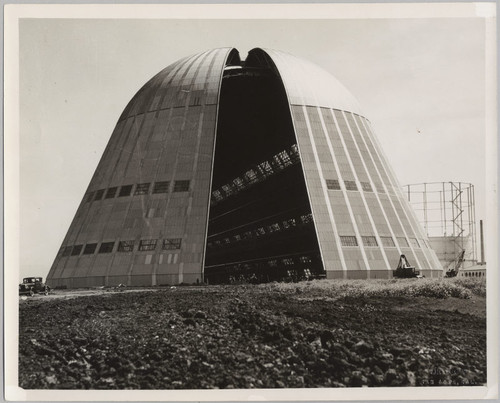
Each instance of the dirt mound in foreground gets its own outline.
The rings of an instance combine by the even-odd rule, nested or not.
[[[73,298],[30,298],[20,303],[19,370],[20,386],[26,389],[188,389],[215,388],[277,388],[383,386],[480,385],[486,383],[486,327],[484,298],[461,299],[449,298],[445,300],[401,297],[321,298],[313,291],[309,296],[307,287],[298,287],[296,292],[281,292],[258,286],[182,287],[131,292],[106,292]]]

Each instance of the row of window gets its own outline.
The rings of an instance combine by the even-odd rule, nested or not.
[[[258,279],[258,277],[264,278],[261,273],[252,273],[250,274],[240,274],[230,275],[228,278],[229,283],[241,283],[239,282],[247,283],[253,280]],[[300,269],[292,269],[286,270],[288,277],[295,278],[301,277],[308,278],[312,278],[312,273],[310,269],[306,268]]]
[[[228,277],[229,283],[241,283],[239,282],[247,283],[253,280],[257,280],[257,281],[261,280],[266,281],[265,275],[261,272],[253,273],[251,271],[248,273],[236,273]],[[311,270],[307,268],[295,268],[291,269],[287,269],[286,272],[287,276],[293,278],[301,278],[299,277],[307,278],[311,278],[312,274]]]
[[[264,181],[270,176],[275,174],[290,166],[297,164],[300,160],[297,144],[293,144],[290,148],[275,155],[269,160],[264,161],[248,170],[242,175],[225,184],[218,189],[212,192],[211,204],[215,205],[231,196],[236,194],[254,184]]]
[[[341,188],[339,180],[335,179],[325,179],[328,191],[329,190],[341,190]],[[358,187],[355,181],[349,180],[345,180],[344,182],[346,190],[350,190],[357,191]],[[362,190],[368,192],[373,192],[372,185],[368,182],[360,182],[362,187]]]
[[[237,263],[233,263],[217,269],[211,268],[207,269],[207,274],[214,274],[218,272],[232,273],[235,275],[241,273],[256,272],[254,273],[265,272],[269,269],[277,269],[285,267],[292,269],[302,268],[304,270],[308,270],[308,275],[311,275],[311,269],[312,257],[309,255],[292,256],[288,255],[289,256],[277,257],[272,257],[265,260],[257,260]]]
[[[313,219],[312,214],[311,213],[295,218],[291,218],[256,228],[252,230],[248,230],[242,233],[213,240],[208,240],[207,247],[215,247],[255,238],[281,231],[291,229],[300,225],[313,224]],[[431,247],[423,240],[418,241],[416,238],[410,238],[410,242],[404,237],[396,237],[401,247],[409,247],[410,244],[416,248],[420,248],[425,245],[429,248]],[[341,246],[359,246],[358,237],[354,236],[340,236]],[[376,236],[361,236],[362,246],[369,247],[378,247],[379,245]],[[383,247],[396,247],[394,239],[390,236],[379,236]]]
[[[485,277],[486,275],[486,273],[484,272],[463,272],[463,276],[466,277]]]
[[[312,277],[311,271],[307,268],[300,270],[287,270],[287,272],[288,276],[293,278],[302,275],[307,278]]]
[[[268,266],[273,267],[277,267],[280,265],[289,266],[293,266],[296,264],[310,264],[311,262],[311,257],[307,255],[303,255],[305,256],[293,257],[289,257],[278,259],[272,259],[267,262]]]
[[[234,236],[220,238],[213,241],[209,240],[207,244],[208,247],[220,246],[249,239],[257,238],[269,234],[297,227],[297,226],[311,224],[313,223],[312,213],[309,213],[296,218],[291,218],[264,226],[262,226],[252,230],[248,230],[240,234],[232,235]]]
[[[85,255],[93,255],[96,251],[101,254],[112,253],[117,242],[114,241],[110,242],[101,242],[98,249],[98,243],[91,243],[62,247],[59,252],[63,257]],[[158,239],[146,239],[144,240],[140,240],[138,243],[134,240],[123,241],[119,241],[116,251],[119,252],[133,252],[136,244],[138,244],[137,251],[153,251],[157,249]],[[161,245],[161,250],[175,250],[181,248],[181,238],[172,238],[170,239],[163,239]]]
[[[359,246],[358,239],[356,236],[340,236],[341,246]],[[361,240],[364,247],[379,247],[377,240],[375,236],[361,236]],[[383,247],[396,247],[394,240],[391,236],[379,236]],[[401,247],[409,247],[409,243],[405,237],[397,237],[398,242]],[[416,238],[410,238],[410,242],[412,246],[417,248],[421,248],[420,244]],[[423,240],[419,240],[423,245],[427,245],[428,249],[430,246]]]
[[[120,187],[112,187],[105,189],[100,189],[96,191],[87,193],[86,202],[98,201],[104,199],[109,199],[117,197],[125,197],[133,195],[146,195],[151,194],[169,193],[171,186],[171,181],[160,181],[152,183],[141,183],[134,185],[124,185]],[[177,180],[173,182],[172,192],[185,192],[189,191],[190,185],[190,180]]]

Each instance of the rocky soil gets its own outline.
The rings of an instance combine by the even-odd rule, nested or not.
[[[77,297],[58,291],[60,298],[37,296],[20,301],[19,369],[20,387],[27,389],[191,389],[216,388],[286,388],[320,387],[481,385],[486,383],[486,335],[485,298],[478,296],[468,299],[448,298],[444,300],[422,297],[356,297],[322,298],[305,287],[281,291],[273,287],[241,285],[237,286],[183,287],[136,291],[105,291]]]

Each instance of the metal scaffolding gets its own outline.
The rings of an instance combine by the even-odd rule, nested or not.
[[[475,203],[474,184],[460,182],[435,182],[431,183],[412,184],[404,186],[405,192],[420,222],[424,228],[429,238],[443,237],[453,245],[453,251],[447,260],[450,265],[459,263],[456,259],[461,259],[475,263],[477,262],[476,243]]]

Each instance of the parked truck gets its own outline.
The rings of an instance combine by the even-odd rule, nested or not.
[[[48,295],[50,291],[50,287],[44,283],[42,277],[27,277],[23,279],[23,283],[19,285],[19,295],[27,295],[32,296],[35,294],[41,294]]]

